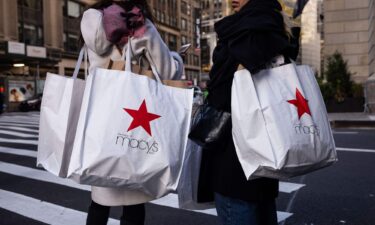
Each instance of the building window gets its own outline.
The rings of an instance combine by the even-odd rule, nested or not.
[[[169,35],[169,40],[168,45],[170,49],[170,50],[175,51],[177,50],[177,36],[173,35]]]
[[[181,42],[183,43],[181,43],[182,45],[187,44],[187,37],[183,35],[181,38]]]
[[[187,20],[185,19],[181,19],[181,29],[185,31],[187,30]]]
[[[187,10],[187,3],[184,1],[182,1],[181,4],[181,11],[183,14],[187,14],[188,13]]]
[[[163,13],[165,12],[161,13],[161,22],[164,23],[165,23],[165,13]]]
[[[83,13],[84,9],[84,5],[74,1],[70,0],[63,0],[63,9],[62,7],[63,12],[64,32],[63,39],[65,52],[66,51],[67,52],[73,53],[72,52],[78,53],[79,49],[80,24],[80,20],[79,18],[82,13]]]
[[[199,57],[195,55],[193,57],[193,65],[198,66],[199,66]]]
[[[32,45],[43,46],[44,42],[43,37],[43,15],[42,0],[18,0],[18,5],[19,21],[18,25],[19,35],[19,40],[23,42],[28,45]]]
[[[70,17],[78,18],[79,17],[81,13],[80,6],[77,2],[69,1],[67,3],[67,15]]]

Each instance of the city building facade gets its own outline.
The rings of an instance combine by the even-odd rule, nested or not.
[[[375,23],[374,10],[375,12],[374,0],[358,0],[354,1],[348,0],[325,0],[324,5],[325,23],[324,27],[325,39],[325,56],[331,55],[336,51],[340,52],[348,63],[349,69],[352,73],[352,80],[357,83],[363,84],[365,89],[366,106],[364,110],[375,112],[375,79],[374,75],[375,67],[374,59],[375,61],[374,32]]]
[[[305,7],[301,16],[301,60],[302,64],[310,65],[319,76],[321,73],[321,34],[319,28],[320,18],[320,14],[319,10],[323,0],[312,0],[307,3]]]
[[[348,61],[348,65],[351,72],[353,73],[352,80],[357,83],[365,83],[369,77],[370,73],[370,54],[374,54],[369,52],[370,46],[369,40],[370,22],[370,7],[370,0],[358,0],[354,1],[350,0],[324,0],[324,12],[325,20],[324,29],[325,37],[324,39],[325,49],[324,53],[326,57],[337,51],[343,55],[344,59]]]
[[[80,17],[87,6],[98,1],[92,0],[0,0],[0,92],[3,92],[8,111],[16,110],[18,104],[29,96],[42,92],[45,78],[47,72],[70,75],[73,73],[80,46],[79,40],[80,36]],[[185,57],[185,78],[197,83],[200,78],[200,0],[151,0],[149,3],[155,19],[157,27],[163,39],[170,49],[176,51],[184,44],[188,43],[192,44]],[[79,73],[83,77],[83,70]],[[17,92],[17,97],[12,96]],[[25,90],[31,93],[26,94]]]
[[[288,27],[296,26],[301,28],[300,39],[300,47],[299,54],[297,59],[297,63],[301,63],[306,65],[310,65],[317,74],[321,74],[321,51],[322,47],[321,30],[321,19],[320,19],[322,0],[312,0],[307,2],[301,15],[293,19],[294,10],[297,0],[280,0],[283,7],[284,14],[289,17],[289,21],[287,21]]]
[[[375,0],[370,0],[369,7],[369,70],[370,76],[367,81],[365,86],[366,106],[366,111],[374,113],[375,111]]]
[[[212,66],[212,57],[213,51],[216,46],[217,42],[217,38],[216,34],[214,30],[214,24],[221,19],[226,16],[232,14],[231,5],[231,0],[201,0],[200,2],[202,11],[201,16],[202,20],[201,27],[202,34],[201,47],[201,53],[202,79],[203,83],[209,79],[208,74]]]

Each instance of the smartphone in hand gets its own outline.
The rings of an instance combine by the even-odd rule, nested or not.
[[[179,50],[178,53],[181,55],[185,55],[188,50],[191,46],[191,45],[189,42],[188,44],[182,45]]]

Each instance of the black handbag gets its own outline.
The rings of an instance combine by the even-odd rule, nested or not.
[[[193,141],[204,148],[211,148],[219,145],[221,141],[223,141],[227,134],[231,133],[230,126],[231,114],[228,112],[222,111],[215,108],[207,103],[199,106],[194,115],[192,119],[192,123],[191,130],[188,137]]]

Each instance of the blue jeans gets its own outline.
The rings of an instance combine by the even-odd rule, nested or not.
[[[215,192],[215,202],[217,211],[219,218],[223,225],[277,225],[277,217],[275,200],[270,200],[259,202],[253,202],[236,199],[224,196]]]

